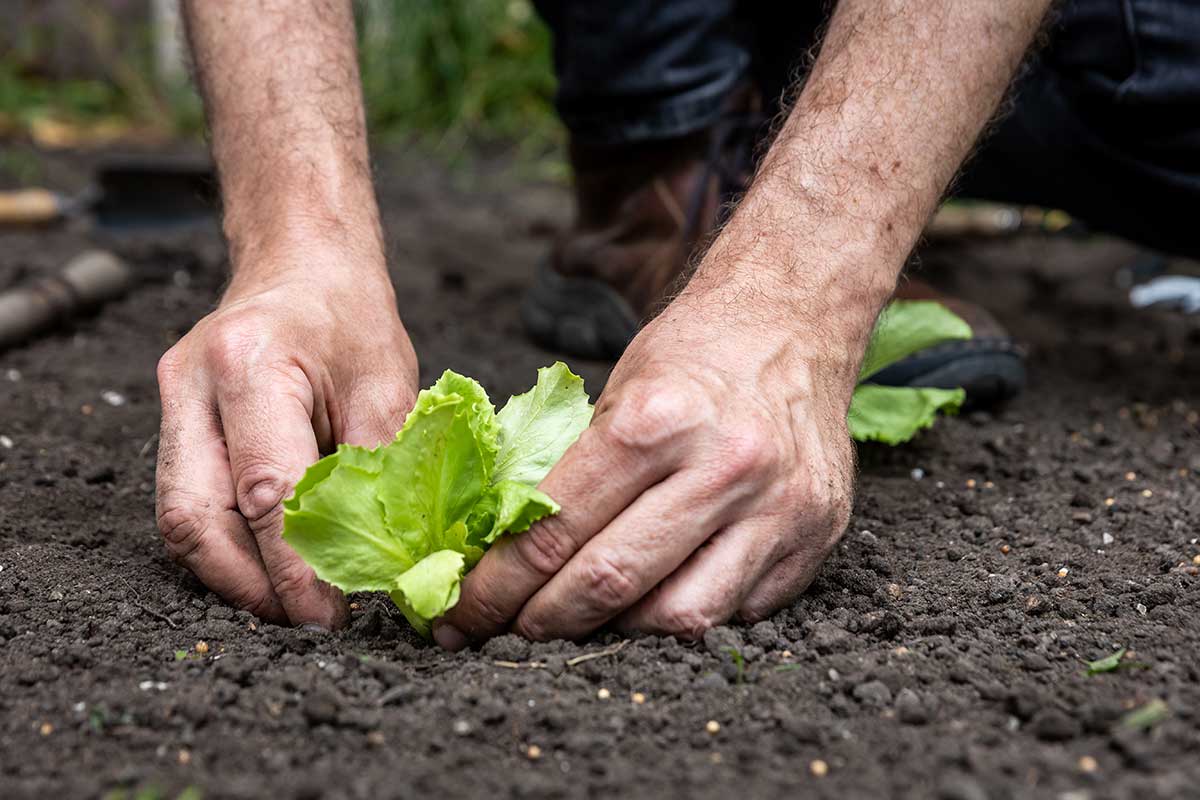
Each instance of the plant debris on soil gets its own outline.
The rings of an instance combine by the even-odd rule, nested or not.
[[[418,638],[383,596],[355,595],[350,627],[332,634],[273,626],[227,606],[165,557],[154,522],[154,471],[159,413],[154,371],[158,356],[212,307],[224,279],[222,244],[214,231],[122,241],[123,253],[162,276],[72,328],[0,355],[0,796],[311,797],[717,797],[1168,798],[1200,795],[1200,318],[1131,309],[1113,276],[1138,258],[1136,248],[1107,239],[1027,237],[940,245],[922,254],[923,275],[990,306],[1030,349],[1030,386],[1008,409],[947,419],[905,448],[863,447],[856,510],[845,537],[806,595],[768,621],[716,628],[697,643],[601,633],[584,642],[535,644],[505,635],[476,650],[451,655]],[[554,359],[525,340],[518,323],[518,301],[567,205],[565,190],[488,175],[469,188],[414,158],[383,165],[380,194],[401,310],[420,356],[423,386],[447,368],[478,377],[494,397],[524,389],[537,367]],[[0,234],[0,288],[60,265],[87,242],[65,230]],[[1148,666],[1087,677],[1080,664],[1126,647]],[[598,394],[609,365],[567,360]],[[47,171],[81,180],[88,164],[68,161]]]

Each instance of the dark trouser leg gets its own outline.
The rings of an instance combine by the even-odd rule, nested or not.
[[[1065,5],[1048,45],[1019,80],[1013,111],[1000,121],[963,174],[955,192],[962,196],[1062,208],[1096,229],[1114,233],[1154,247],[1200,257],[1200,33],[1200,5],[1176,0],[1075,0]]]

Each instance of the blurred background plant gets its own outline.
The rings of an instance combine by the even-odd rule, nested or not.
[[[549,35],[526,0],[355,0],[364,91],[372,134],[376,139],[419,143],[454,161],[482,149],[512,148],[527,162],[556,161],[564,138],[553,112],[553,81]],[[126,141],[160,142],[201,136],[204,124],[200,104],[188,81],[175,0],[2,0],[7,23],[0,32],[0,139],[25,138],[42,147],[66,148]]]

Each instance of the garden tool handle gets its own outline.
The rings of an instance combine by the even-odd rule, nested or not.
[[[130,267],[113,254],[93,249],[74,257],[57,273],[43,277],[28,284],[0,294],[0,349],[16,344],[43,330],[68,319],[80,311],[96,307],[125,293],[134,284],[134,275]]]
[[[64,211],[62,198],[54,193],[44,189],[33,188],[0,192],[0,225],[34,225],[52,222],[60,218]]]

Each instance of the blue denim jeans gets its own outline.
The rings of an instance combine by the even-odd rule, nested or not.
[[[960,196],[1063,208],[1090,225],[1165,250],[1200,257],[1200,2],[1189,0],[1065,0],[1049,28],[1048,42],[1022,69],[1011,108],[993,127],[955,186]],[[828,17],[822,0],[781,4],[731,0],[630,0],[602,4],[588,0],[538,0],[537,7],[554,33],[559,112],[574,137],[583,143],[612,144],[675,137],[710,126],[719,116],[727,93],[752,80],[768,101],[779,101]]]

